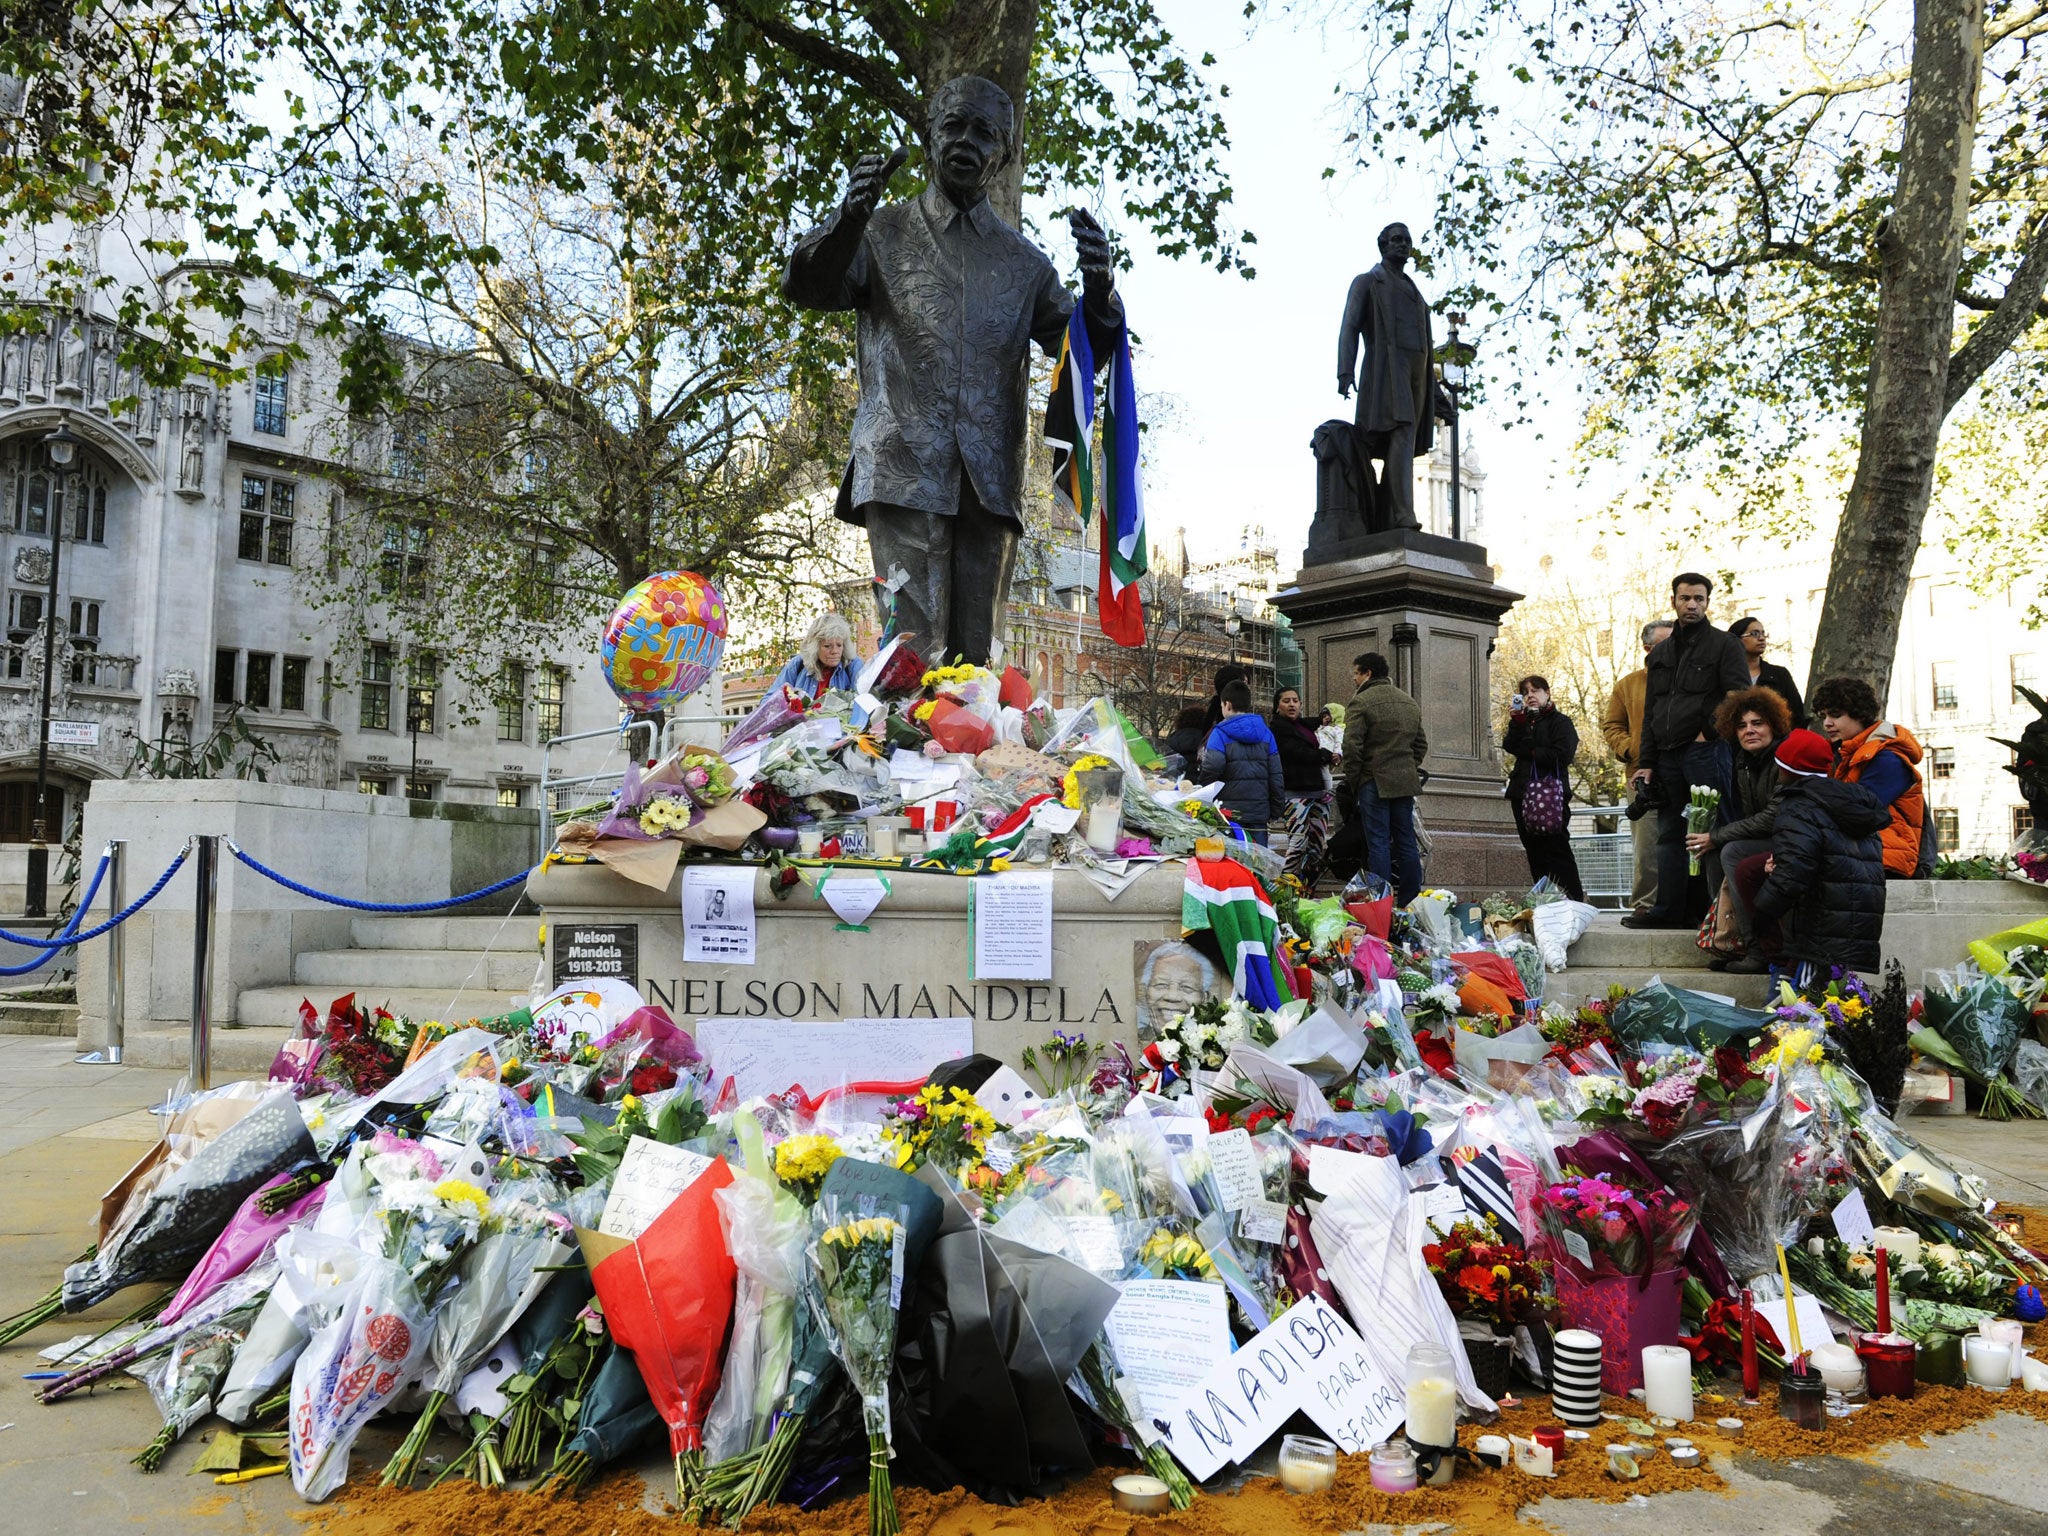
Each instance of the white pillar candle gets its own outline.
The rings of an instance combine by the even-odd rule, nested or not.
[[[1693,1418],[1692,1358],[1688,1350],[1675,1346],[1648,1346],[1642,1352],[1646,1407],[1652,1416],[1687,1421]]]
[[[1905,1264],[1918,1263],[1921,1257],[1921,1239],[1918,1233],[1909,1229],[1886,1227],[1875,1228],[1874,1246],[1885,1249],[1888,1254],[1895,1255]]]
[[[1090,848],[1102,852],[1113,852],[1120,840],[1122,807],[1119,800],[1104,797],[1090,806],[1086,818],[1084,836]]]
[[[1441,1377],[1424,1377],[1409,1383],[1407,1389],[1407,1437],[1410,1443],[1442,1447],[1455,1445],[1458,1408],[1457,1390],[1454,1381]]]

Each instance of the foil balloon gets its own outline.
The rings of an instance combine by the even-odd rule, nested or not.
[[[628,592],[606,623],[600,647],[600,659],[605,678],[623,704],[636,712],[672,709],[694,692],[720,663],[727,636],[727,615],[723,599],[716,586],[692,571],[664,571],[644,579]]]

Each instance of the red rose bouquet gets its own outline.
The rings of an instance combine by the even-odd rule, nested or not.
[[[1538,1212],[1546,1232],[1566,1269],[1580,1280],[1639,1275],[1676,1268],[1691,1237],[1698,1215],[1690,1204],[1667,1189],[1641,1191],[1605,1176],[1580,1176],[1546,1187],[1538,1197]]]

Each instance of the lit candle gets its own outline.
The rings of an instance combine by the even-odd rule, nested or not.
[[[1407,1387],[1407,1437],[1411,1444],[1446,1447],[1455,1445],[1458,1410],[1457,1391],[1454,1381],[1439,1377],[1425,1377],[1410,1382]]]
[[[1891,1323],[1887,1248],[1878,1245],[1874,1250],[1876,1269],[1876,1324],[1875,1331],[1882,1335],[1891,1333]]]
[[[1680,1346],[1646,1346],[1641,1353],[1645,1390],[1645,1406],[1653,1417],[1686,1421],[1693,1417],[1692,1359],[1689,1351]]]
[[[1743,1391],[1745,1399],[1754,1402],[1760,1397],[1760,1372],[1755,1331],[1755,1323],[1752,1292],[1745,1287],[1741,1294],[1741,1332]]]

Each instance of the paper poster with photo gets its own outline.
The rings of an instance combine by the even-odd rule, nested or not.
[[[1143,939],[1134,941],[1134,983],[1138,1037],[1142,1042],[1156,1039],[1164,1025],[1208,997],[1226,1001],[1234,995],[1232,978],[1197,949],[1181,940]]]

